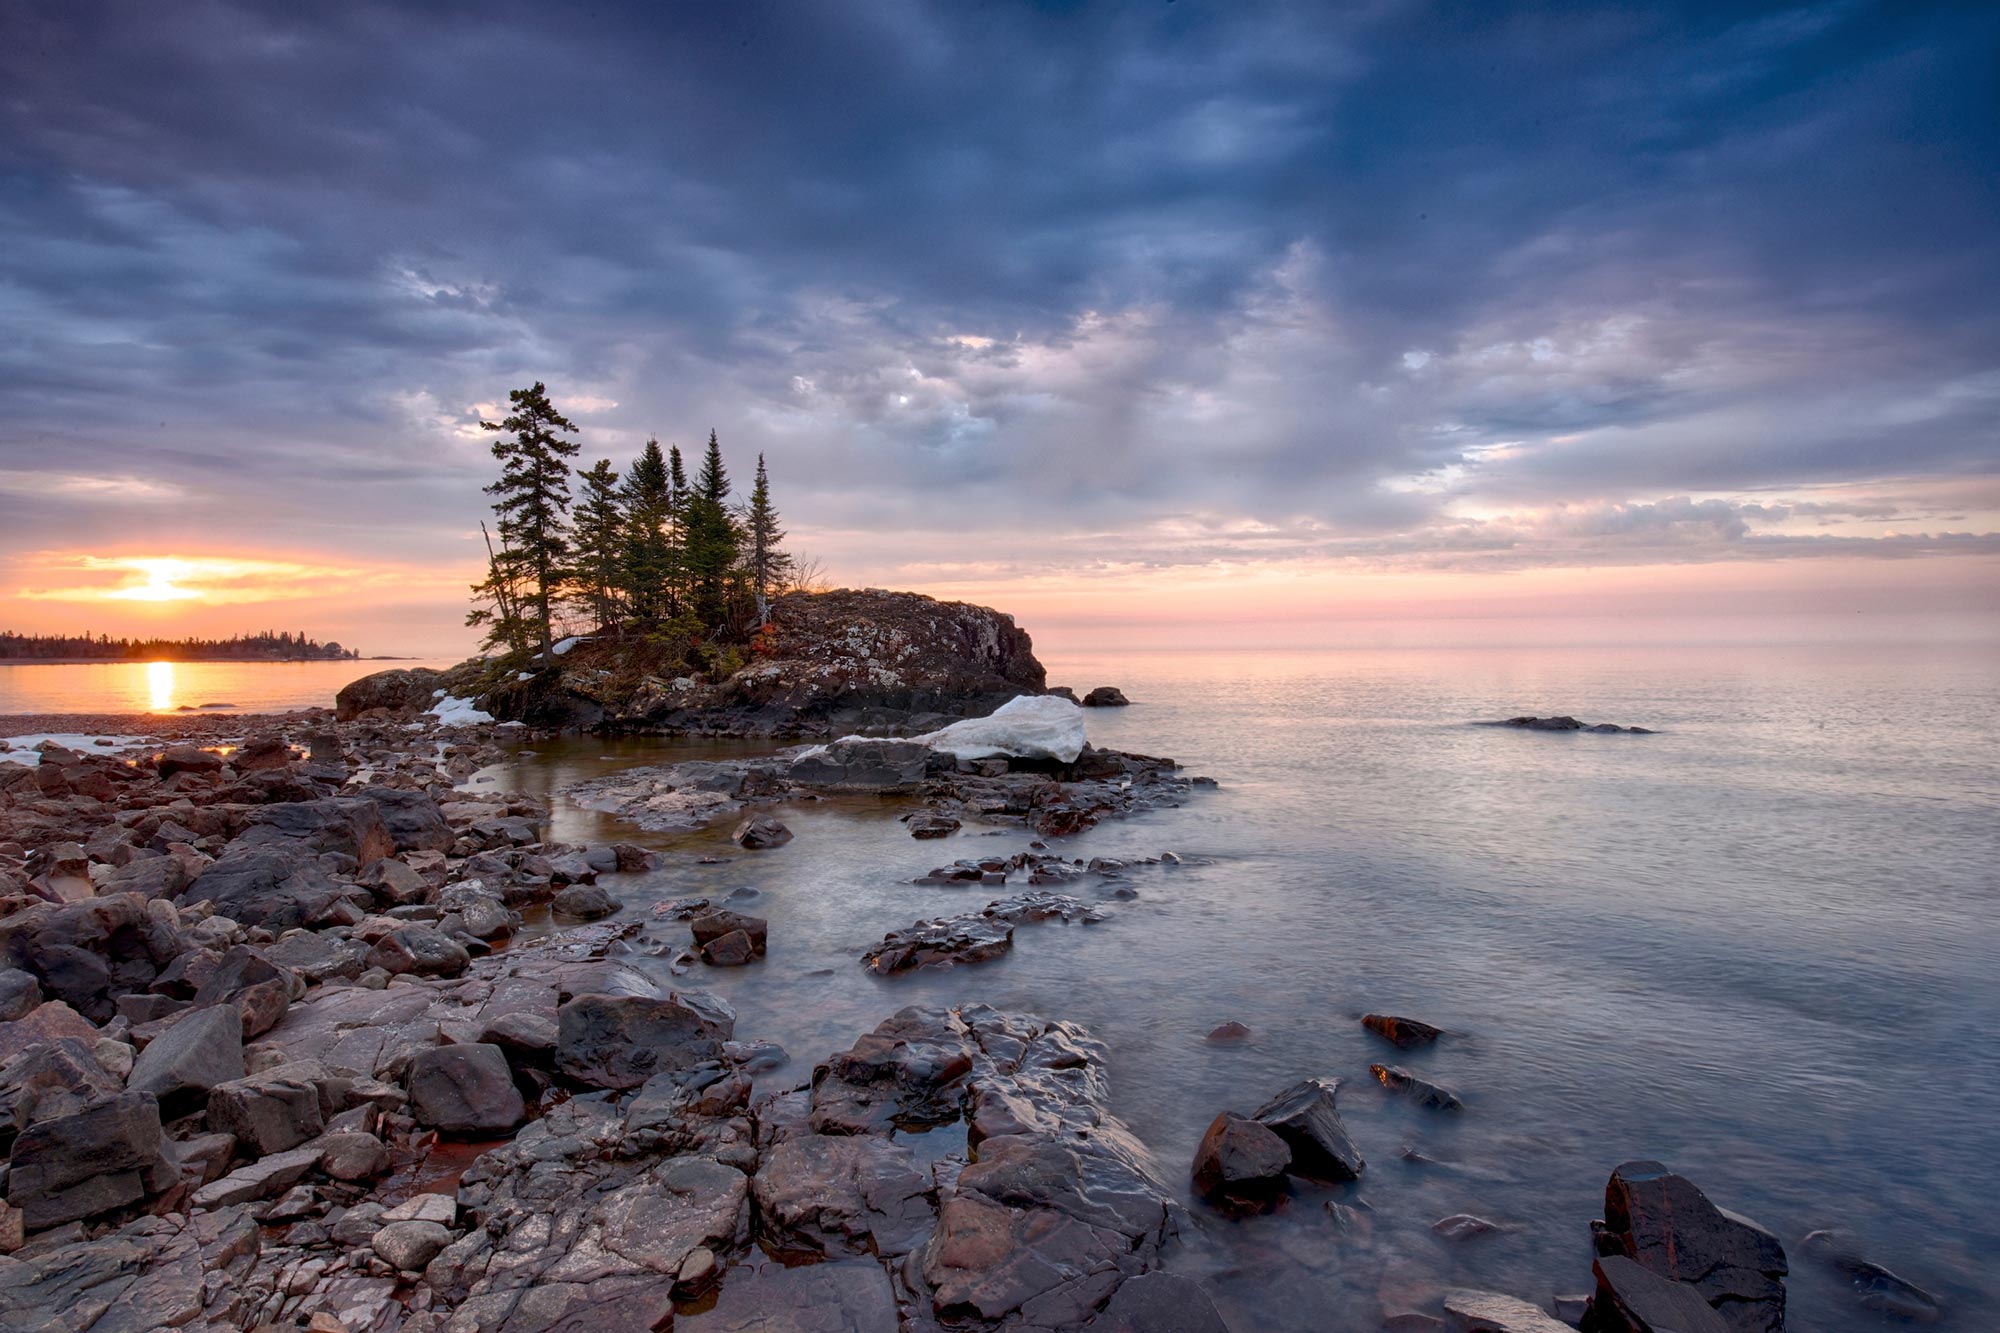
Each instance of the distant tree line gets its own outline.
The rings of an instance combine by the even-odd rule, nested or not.
[[[557,411],[542,382],[508,393],[513,412],[500,422],[484,421],[501,476],[484,490],[494,498],[495,531],[486,533],[489,560],[487,578],[476,586],[468,624],[485,628],[487,645],[512,652],[548,651],[559,633],[651,637],[678,649],[746,643],[770,621],[770,598],[810,578],[812,571],[787,552],[763,457],[759,455],[750,496],[737,502],[714,430],[691,478],[680,450],[651,439],[621,474],[606,458],[585,469],[571,466],[581,451],[576,426]]]
[[[336,642],[320,643],[301,633],[267,631],[224,639],[114,639],[104,635],[26,635],[0,630],[0,659],[44,659],[226,661],[354,660],[360,657],[358,650],[346,649]]]

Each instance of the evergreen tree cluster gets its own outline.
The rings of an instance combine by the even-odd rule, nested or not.
[[[355,660],[359,651],[344,648],[337,642],[321,643],[302,633],[268,631],[222,639],[114,639],[106,635],[26,635],[0,630],[0,660],[92,660],[260,661]]]
[[[737,504],[714,430],[691,480],[679,448],[650,440],[622,474],[605,458],[586,469],[571,466],[581,452],[577,427],[555,409],[542,382],[508,393],[513,411],[501,421],[480,423],[496,436],[491,449],[502,470],[485,492],[494,497],[495,531],[488,533],[488,577],[473,588],[475,604],[467,622],[487,629],[487,645],[521,653],[536,647],[548,653],[558,632],[668,636],[686,644],[742,642],[769,622],[769,598],[786,587],[796,567],[772,501],[765,461],[760,454],[750,497]]]

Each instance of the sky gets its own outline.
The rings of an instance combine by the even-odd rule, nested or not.
[[[460,653],[492,463],[479,422],[536,379],[580,426],[584,457],[625,465],[649,435],[693,449],[714,429],[739,480],[764,453],[792,544],[838,585],[909,587],[998,606],[1059,644],[1330,643],[1527,634],[1753,636],[1815,623],[1856,638],[2000,633],[2000,6],[1970,4],[1267,4],[1244,0],[1042,5],[969,1],[729,5],[13,0],[0,10],[0,628],[154,634],[297,628],[379,653]]]

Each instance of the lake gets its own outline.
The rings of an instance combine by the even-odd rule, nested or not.
[[[558,838],[631,840],[725,857],[627,879],[616,888],[638,910],[661,898],[756,889],[750,909],[772,921],[769,959],[752,969],[698,972],[739,1009],[739,1035],[779,1040],[795,1057],[764,1086],[784,1085],[904,1004],[979,1000],[1084,1022],[1111,1045],[1114,1104],[1182,1190],[1200,1132],[1225,1107],[1244,1112],[1305,1075],[1339,1076],[1343,1117],[1370,1164],[1356,1186],[1300,1190],[1279,1215],[1230,1222],[1189,1200],[1196,1223],[1174,1265],[1208,1279],[1236,1329],[1356,1328],[1459,1283],[1541,1299],[1590,1287],[1587,1226],[1619,1161],[1655,1156],[1778,1233],[1793,1255],[1792,1326],[1834,1331],[1880,1328],[1797,1244],[1807,1230],[1836,1225],[1860,1232],[1874,1258],[1948,1298],[1960,1329],[1992,1327],[2000,1154],[2000,855],[2000,672],[1976,649],[1648,648],[1141,654],[1052,660],[1051,681],[1122,686],[1136,704],[1088,716],[1096,744],[1176,757],[1223,786],[1183,808],[1102,826],[1064,844],[1069,855],[1135,858],[1176,850],[1188,864],[1134,869],[1103,924],[1023,926],[1007,958],[950,972],[878,979],[857,960],[885,931],[996,896],[910,883],[934,864],[1026,845],[1020,829],[916,843],[881,802],[802,803],[779,811],[798,836],[776,851],[738,853],[719,832],[652,836],[557,801]],[[545,792],[620,765],[732,750],[584,739],[549,744],[485,777]],[[1469,1110],[1442,1117],[1384,1093],[1367,1075],[1370,1061],[1397,1061],[1459,1091]],[[1654,736],[1527,733],[1465,724],[1534,711],[1654,727]],[[1436,1049],[1398,1054],[1357,1025],[1371,1009],[1422,1018],[1448,1030]],[[1464,1243],[1432,1235],[1431,1223],[1466,1211],[1508,1228]],[[1341,1233],[1324,1203],[1366,1203],[1364,1234]],[[1242,1046],[1209,1045],[1204,1034],[1233,1019],[1256,1033]]]
[[[165,713],[224,705],[231,711],[265,712],[331,705],[340,687],[371,672],[400,667],[449,667],[456,661],[418,659],[405,661],[325,661],[282,663],[234,662],[112,662],[81,664],[0,664],[0,714],[120,714]]]

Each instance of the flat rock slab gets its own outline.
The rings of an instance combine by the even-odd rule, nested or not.
[[[753,1270],[744,1267],[728,1273],[713,1308],[700,1314],[678,1318],[674,1327],[694,1333],[874,1333],[899,1327],[893,1288],[886,1272],[876,1263],[848,1261],[819,1263],[790,1268],[773,1264]]]

